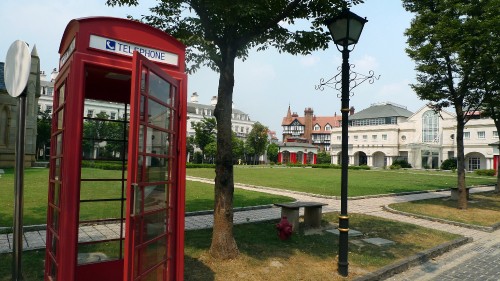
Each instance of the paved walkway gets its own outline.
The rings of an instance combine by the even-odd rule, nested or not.
[[[349,201],[348,213],[361,213],[414,224],[426,227],[445,231],[473,238],[473,242],[445,254],[435,259],[393,277],[389,280],[482,280],[491,280],[500,281],[500,230],[491,233],[433,221],[391,213],[383,210],[383,206],[394,203],[450,196],[450,191],[443,191],[397,196],[388,196],[353,200]],[[313,201],[325,203],[329,205],[322,208],[324,212],[340,211],[340,200],[332,198],[323,198],[271,188],[250,186],[237,184],[236,188],[251,190],[292,197],[301,201]],[[80,241],[88,241],[115,238],[119,237],[119,226],[114,224],[81,227],[80,231]],[[237,224],[276,219],[280,218],[280,208],[267,208],[258,210],[240,211],[234,213],[234,223]],[[44,248],[46,232],[42,229],[41,231],[24,232],[24,250],[30,250]],[[185,217],[185,226],[186,230],[209,228],[213,226],[213,214],[190,216]],[[12,252],[12,234],[0,234],[0,253]],[[471,193],[493,190],[493,187],[481,187],[472,189]],[[194,178],[187,179],[207,182],[207,180]]]

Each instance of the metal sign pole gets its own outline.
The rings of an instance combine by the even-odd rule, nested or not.
[[[18,121],[17,125],[18,129],[15,150],[15,200],[13,230],[13,248],[12,281],[23,281],[21,268],[23,243],[23,191],[24,169],[25,140],[26,118],[27,84],[29,77],[31,65],[31,57],[28,46],[24,41],[16,40],[10,45],[6,58],[4,72],[4,80],[7,91],[14,98],[19,97],[18,108]]]
[[[15,200],[13,242],[13,262],[12,281],[18,281],[23,280],[21,266],[22,262],[23,240],[23,201],[24,179],[24,167],[25,145],[26,112],[27,99],[26,90],[19,96],[18,111],[18,127],[15,151]]]

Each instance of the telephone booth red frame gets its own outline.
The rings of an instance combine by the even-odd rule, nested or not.
[[[79,281],[96,280],[183,280],[184,269],[184,222],[187,77],[185,70],[185,46],[166,33],[136,21],[106,17],[74,19],[66,27],[60,46],[60,71],[56,80],[53,107],[46,243],[45,280]],[[85,103],[96,100],[122,109],[121,114],[112,118],[104,113],[95,116],[84,112]],[[102,170],[104,166],[115,170]]]

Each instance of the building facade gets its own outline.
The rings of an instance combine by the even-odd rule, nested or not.
[[[195,132],[194,128],[192,126],[192,122],[196,123],[201,121],[204,118],[215,118],[214,113],[215,107],[217,103],[217,96],[212,96],[210,105],[200,104],[199,101],[199,96],[195,91],[188,100],[187,109],[188,114],[187,129],[188,136],[194,136]],[[232,127],[232,131],[236,133],[236,136],[242,139],[246,139],[247,136],[250,132],[255,122],[251,120],[249,115],[241,110],[236,109],[233,104],[231,121]]]
[[[457,153],[456,136],[456,120],[454,115],[446,111],[436,113],[426,105],[413,114],[403,106],[387,102],[374,105],[349,117],[349,145],[348,152],[350,165],[367,165],[373,167],[386,167],[391,165],[394,160],[401,159],[407,160],[414,168],[425,168],[438,169],[444,160],[456,157]],[[494,149],[490,144],[498,140],[498,133],[491,118],[483,118],[476,113],[465,126],[464,134],[465,166],[468,171],[479,169],[494,169]],[[341,155],[341,128],[334,128],[332,134],[332,163],[340,163]]]
[[[328,151],[330,150],[331,138],[331,133],[333,128],[340,127],[342,117],[336,115],[323,117],[315,116],[312,108],[305,108],[303,117],[299,117],[296,112],[292,113],[289,105],[286,117],[284,117],[282,121],[283,137],[283,143],[286,143],[293,139],[296,142],[304,142],[318,146],[320,150]],[[354,114],[354,108],[351,109],[351,114]]]

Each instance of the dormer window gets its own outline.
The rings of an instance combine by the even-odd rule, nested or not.
[[[318,131],[322,128],[317,124],[315,125],[313,130],[316,131]]]
[[[330,124],[327,124],[325,127],[325,131],[331,131],[332,127],[331,128]]]

